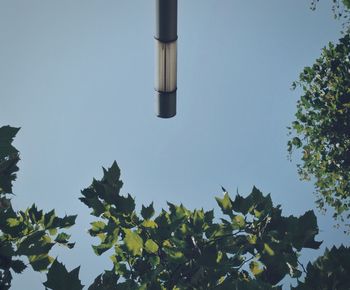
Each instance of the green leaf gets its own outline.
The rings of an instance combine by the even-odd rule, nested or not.
[[[7,222],[10,227],[15,227],[21,224],[21,221],[17,218],[11,218],[7,219]]]
[[[248,202],[248,200],[244,198],[238,194],[237,194],[234,200],[232,205],[234,210],[234,211],[239,212],[245,215],[246,214],[247,214],[249,209],[251,206]]]
[[[84,197],[79,198],[80,202],[81,201],[88,206],[88,207],[93,209],[92,214],[96,216],[100,216],[101,214],[105,212],[106,208],[104,204],[100,200],[97,193],[93,188],[89,187],[81,191],[81,192]]]
[[[204,213],[204,222],[209,225],[211,225],[213,221],[214,217],[214,210],[211,210]]]
[[[267,243],[264,243],[264,250],[268,255],[273,256],[275,255],[275,253]]]
[[[50,250],[54,244],[52,243],[47,243],[43,240],[42,239],[45,235],[45,231],[37,231],[25,238],[19,245],[17,249],[17,255],[25,255],[29,256],[36,255],[47,254]]]
[[[29,261],[32,267],[35,271],[42,271],[47,270],[48,266],[54,261],[54,259],[46,254],[42,254],[42,255],[33,256],[29,256]]]
[[[255,235],[249,235],[248,234],[247,239],[250,244],[256,244],[257,240],[257,236]]]
[[[63,232],[59,234],[58,234],[56,238],[55,239],[56,242],[61,243],[67,243],[70,237],[70,235]]]
[[[164,240],[168,238],[171,233],[170,224],[171,226],[172,222],[170,219],[169,215],[166,211],[162,210],[158,217],[155,218],[155,221],[158,226],[157,234],[160,240]]]
[[[129,229],[124,229],[125,236],[124,241],[125,245],[126,245],[128,250],[132,253],[133,256],[137,256],[142,254],[143,245],[143,241],[141,237],[135,232],[134,232]]]
[[[159,265],[160,263],[160,259],[158,255],[153,255],[149,257],[149,261],[153,268],[154,267],[155,267]]]
[[[0,273],[0,286],[2,290],[6,290],[10,289],[11,286],[12,276],[11,272],[8,268]]]
[[[117,284],[119,277],[114,271],[105,271],[104,273],[97,276],[94,281],[92,285],[89,286],[88,290],[114,290],[119,289],[119,286]]]
[[[251,271],[254,276],[257,276],[262,273],[264,269],[262,267],[261,263],[260,263],[256,261],[252,261],[249,265],[249,267]]]
[[[314,240],[315,237],[318,233],[317,219],[313,211],[311,210],[310,210],[300,217],[298,223],[298,235],[294,241],[295,246],[301,248],[301,246],[306,248],[318,249],[322,243],[323,242],[318,242]],[[301,241],[301,245],[300,244]]]
[[[12,260],[11,263],[11,267],[15,273],[22,273],[25,268],[26,270],[26,266],[23,261],[19,260]]]
[[[157,252],[159,247],[158,246],[152,239],[148,239],[145,244],[145,250],[150,253],[155,253]]]
[[[245,221],[243,216],[239,215],[235,215],[232,219],[232,222],[234,226],[240,229],[244,228],[245,226]]]
[[[127,197],[121,196],[115,196],[115,203],[114,203],[119,211],[125,214],[127,214],[129,215],[134,211],[135,207],[135,201],[129,193]]]
[[[150,219],[154,214],[155,213],[153,205],[153,201],[148,207],[146,207],[142,205],[141,214],[142,217],[146,220]]]
[[[168,248],[166,247],[165,246],[164,251],[167,255],[169,260],[172,262],[180,264],[184,262],[186,259],[183,252],[177,250],[172,248]]]
[[[15,174],[19,169],[17,166],[18,161],[20,160],[18,154],[11,154],[13,155],[6,156],[6,159],[0,160],[0,194],[12,193],[12,183],[16,178],[16,174]]]
[[[70,216],[66,216],[60,220],[59,227],[62,228],[68,228],[74,225],[75,223],[75,221],[77,217],[77,215],[72,215]]]
[[[223,213],[228,215],[231,216],[232,216],[232,205],[231,200],[227,192],[224,193],[224,198],[215,197],[217,198],[215,198]]]
[[[43,212],[41,209],[39,212],[35,204],[32,204],[31,208],[29,208],[28,213],[29,216],[32,222],[33,223],[37,223],[41,222],[41,221],[43,217]]]
[[[109,250],[113,245],[112,243],[101,243],[101,244],[97,246],[93,245],[92,246],[93,249],[96,255],[101,255],[105,252]]]
[[[51,229],[56,227],[55,223],[54,225],[55,218],[57,221],[57,218],[55,214],[55,210],[51,210],[51,211],[45,214],[44,217],[44,225],[46,229]]]
[[[6,141],[11,143],[16,135],[20,129],[20,128],[11,127],[8,125],[6,126],[4,126],[0,127],[0,135],[3,142],[5,142]]]
[[[14,141],[13,140],[20,128],[16,128],[8,126],[4,126],[0,128],[0,160],[10,155],[15,154],[19,151],[15,148],[10,144]]]
[[[146,220],[142,222],[142,226],[146,228],[157,228],[158,226],[156,222],[152,220]]]
[[[195,230],[196,231],[200,231],[202,228],[204,224],[204,221],[205,215],[203,210],[194,210],[193,217],[193,223]]]
[[[75,243],[68,243],[64,246],[66,246],[70,249],[72,249],[75,245]]]
[[[98,234],[103,233],[106,227],[106,224],[104,222],[100,221],[96,221],[91,223],[90,223],[92,227],[89,231],[90,235],[93,236],[97,236]]]
[[[298,148],[300,148],[302,145],[301,141],[298,137],[294,137],[292,140],[292,144]]]
[[[49,234],[52,236],[56,235],[57,233],[57,228],[50,228],[52,229],[48,229]]]
[[[169,202],[167,202],[167,203],[169,207],[170,213],[170,217],[172,221],[178,221],[183,219],[188,216],[188,211],[181,203],[180,206],[177,206]]]
[[[116,161],[114,161],[111,167],[107,170],[106,171],[103,167],[104,174],[103,181],[104,179],[106,180],[111,184],[118,184],[119,179],[121,174],[119,166],[118,166]]]
[[[8,241],[4,241],[0,240],[0,256],[5,257],[12,258],[10,257],[15,255],[15,251],[14,251],[12,243]],[[9,260],[11,260],[10,258]]]
[[[47,274],[47,281],[43,285],[49,289],[56,290],[80,290],[84,288],[79,279],[79,271],[80,267],[78,267],[69,272],[67,270],[63,264],[57,261],[57,258],[51,266]]]

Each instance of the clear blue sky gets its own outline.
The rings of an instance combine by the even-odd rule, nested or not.
[[[93,177],[101,178],[101,166],[109,167],[115,159],[122,168],[123,192],[135,195],[138,206],[154,201],[158,209],[165,206],[167,200],[176,203],[183,202],[188,208],[202,207],[206,209],[217,208],[214,196],[221,195],[221,184],[234,195],[237,189],[245,196],[254,184],[265,193],[271,193],[274,203],[281,204],[285,215],[299,215],[314,207],[313,184],[299,181],[295,164],[287,160],[287,127],[293,119],[298,92],[291,92],[290,87],[304,66],[313,63],[326,43],[339,37],[340,24],[333,19],[329,1],[323,1],[315,12],[309,10],[309,1],[279,0],[264,1],[212,0],[179,0],[178,113],[175,118],[167,120],[156,118],[154,114],[154,1],[136,0],[80,0],[40,1],[0,0],[0,124],[22,127],[14,143],[21,152],[20,172],[14,188],[16,195],[12,201],[17,209],[24,208],[34,203],[46,210],[56,208],[58,214],[79,214],[72,238],[77,243],[74,250],[58,249],[53,252],[69,269],[81,265],[82,284],[89,285],[98,274],[112,266],[107,254],[98,258],[92,253],[91,244],[96,242],[86,234],[91,219],[88,208],[79,202],[80,190],[88,186]],[[326,246],[348,242],[349,237],[334,229],[330,217],[319,215],[320,239],[324,241],[321,252],[306,251],[304,261],[318,256]],[[13,290],[40,289],[46,277],[28,270],[21,276],[14,275]]]

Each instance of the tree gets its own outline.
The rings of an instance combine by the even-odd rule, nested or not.
[[[332,9],[333,10],[334,18],[339,19],[347,20],[350,8],[350,0],[332,0],[333,4]],[[318,0],[312,0],[311,3],[311,9],[314,10],[316,9],[317,3],[320,1]],[[345,26],[350,23],[347,22],[343,25]]]
[[[100,239],[100,244],[91,246],[96,254],[101,255],[112,247],[115,251],[111,257],[112,264],[111,269],[98,275],[87,290],[142,289],[245,289],[249,290],[282,289],[278,284],[287,275],[297,279],[301,279],[303,271],[308,273],[304,282],[299,282],[300,289],[316,289],[309,287],[316,284],[317,276],[328,282],[327,275],[339,255],[344,256],[342,271],[332,270],[332,280],[345,288],[337,287],[332,289],[348,289],[350,283],[345,273],[349,270],[348,257],[350,253],[349,248],[333,249],[319,260],[327,266],[318,266],[320,262],[309,264],[306,271],[299,261],[300,251],[305,248],[318,249],[321,243],[315,240],[318,230],[316,218],[312,210],[299,217],[283,217],[281,207],[273,205],[270,195],[265,196],[256,188],[245,198],[237,194],[233,200],[223,187],[223,197],[215,198],[222,214],[214,218],[214,211],[190,210],[181,205],[168,204],[169,210],[163,210],[156,216],[153,204],[142,206],[140,215],[136,213],[134,197],[119,194],[123,184],[120,178],[120,169],[115,161],[109,169],[103,169],[103,176],[100,180],[94,179],[91,185],[82,191],[81,201],[92,210],[91,214],[98,219],[91,223],[89,234]],[[11,272],[20,273],[26,266],[21,257],[26,256],[34,271],[47,271],[47,280],[44,284],[45,289],[60,290],[80,290],[84,287],[79,279],[79,266],[69,272],[63,264],[47,255],[54,244],[62,244],[72,249],[73,244],[68,242],[69,235],[63,232],[58,233],[57,229],[68,227],[74,224],[76,216],[56,217],[53,211],[45,214],[34,206],[24,211],[15,212],[7,195],[12,193],[12,185],[17,169],[18,153],[11,143],[18,129],[7,126],[0,128],[1,176],[0,243],[0,289],[10,289],[12,276]],[[332,263],[328,263],[329,257],[334,257]]]
[[[12,141],[19,129],[6,126],[0,128],[0,289],[5,290],[9,289],[11,285],[12,276],[11,272],[20,273],[27,267],[27,263],[24,262],[23,257],[25,256],[34,271],[45,271],[53,261],[56,265],[53,258],[49,256],[49,252],[53,246],[59,244],[73,249],[74,243],[69,243],[69,235],[57,230],[71,227],[74,223],[77,216],[66,216],[62,218],[57,217],[54,210],[47,213],[37,209],[34,204],[29,208],[23,211],[15,212],[12,207],[11,200],[8,196],[12,194],[12,183],[16,178],[16,173],[18,170],[17,164],[19,160],[19,154],[16,148],[11,145]]]
[[[104,169],[104,177],[99,181],[95,179],[89,187],[83,190],[81,201],[93,210],[91,214],[100,218],[91,224],[90,235],[100,237],[101,243],[92,247],[98,256],[113,247],[115,252],[111,257],[114,269],[98,276],[89,290],[95,290],[102,286],[108,289],[245,289],[281,289],[277,284],[288,274],[294,277],[300,277],[301,273],[298,263],[299,252],[304,248],[317,249],[321,243],[313,240],[318,232],[316,217],[311,210],[300,217],[283,217],[279,206],[274,207],[269,195],[265,197],[256,187],[245,199],[238,194],[233,200],[225,190],[223,197],[216,200],[224,216],[220,218],[220,222],[214,221],[214,211],[188,210],[182,204],[178,206],[168,202],[169,211],[163,210],[155,218],[153,204],[143,206],[139,217],[135,210],[135,201],[130,195],[124,196],[120,195],[121,186],[120,171],[115,161],[109,170]]]
[[[293,82],[293,88],[300,87],[303,92],[297,103],[296,119],[292,124],[290,131],[292,137],[288,143],[288,150],[291,154],[294,149],[302,149],[302,163],[297,166],[301,178],[307,180],[314,178],[317,198],[316,203],[320,209],[325,210],[329,205],[334,211],[333,218],[349,219],[350,201],[350,75],[350,34],[347,30],[337,44],[330,43],[322,51],[321,55],[312,66],[305,67],[297,82]],[[347,8],[350,8],[350,2],[343,1]],[[338,6],[340,1],[334,1]]]
[[[350,281],[349,273],[350,265],[350,249],[343,246],[337,248],[332,246],[332,250],[326,249],[324,255],[320,257],[313,263],[309,263],[306,270],[307,275],[304,282],[299,282],[298,286],[291,289],[300,290],[309,290],[313,289],[324,290],[332,289],[345,290],[349,289]]]

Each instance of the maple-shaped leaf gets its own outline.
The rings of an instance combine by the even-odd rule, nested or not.
[[[124,229],[125,235],[124,241],[126,246],[133,256],[141,255],[142,253],[143,245],[143,241],[141,237],[135,232],[134,232],[129,229]]]
[[[153,202],[147,207],[146,208],[143,204],[142,207],[141,212],[141,216],[145,219],[149,219],[154,215],[155,211],[154,212]]]
[[[117,282],[119,278],[119,277],[113,270],[111,271],[105,271],[104,273],[97,276],[94,281],[89,287],[88,290],[102,290],[100,289],[107,290],[111,290],[120,289],[119,287],[118,289],[118,284]]]
[[[2,159],[10,155],[18,153],[18,150],[10,144],[14,141],[13,140],[20,128],[16,128],[8,126],[3,126],[1,127],[0,128],[0,159]]]
[[[215,198],[223,213],[228,215],[231,216],[232,216],[232,202],[227,192],[225,192],[224,195],[224,197],[222,198],[217,197]]]
[[[23,261],[19,260],[12,260],[11,263],[11,267],[15,273],[21,273],[25,270],[27,266],[25,265]]]
[[[47,281],[43,284],[46,288],[54,290],[82,290],[83,286],[80,281],[78,275],[79,277],[79,272],[80,266],[76,268],[69,272],[67,270],[63,264],[57,261],[57,258],[53,263],[49,270],[47,274]]]
[[[19,128],[15,128],[8,126],[0,127],[0,194],[12,193],[12,183],[16,178],[16,174],[15,174],[18,170],[17,164],[20,159],[19,156],[18,151],[12,144],[13,139],[18,132]]]

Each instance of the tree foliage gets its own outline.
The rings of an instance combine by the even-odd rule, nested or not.
[[[45,289],[53,289],[76,290],[82,290],[83,286],[80,281],[78,277],[79,273],[79,268],[81,267],[78,267],[73,270],[69,272],[67,270],[63,264],[59,262],[55,259],[50,268],[47,274],[47,281],[42,284],[48,288]]]
[[[297,105],[296,119],[292,124],[291,132],[292,138],[288,143],[290,153],[294,148],[302,150],[302,164],[298,165],[300,177],[306,179],[315,178],[315,187],[318,198],[316,203],[321,209],[325,209],[327,205],[334,209],[334,217],[344,217],[349,218],[350,200],[350,34],[345,34],[336,45],[331,43],[323,49],[321,55],[311,67],[305,67],[298,81],[293,84],[294,88],[298,86],[304,91]]]
[[[250,287],[254,289],[271,288],[293,269],[292,275],[297,276],[301,274],[297,269],[297,252],[304,247],[318,248],[319,243],[314,241],[317,230],[316,219],[311,211],[298,219],[293,217],[283,218],[279,207],[273,207],[270,196],[265,197],[255,188],[247,198],[237,196],[233,201],[226,192],[223,198],[216,199],[226,218],[222,218],[220,223],[214,222],[214,211],[195,210],[191,212],[182,205],[178,206],[169,203],[169,211],[163,210],[157,217],[153,218],[155,212],[152,204],[142,207],[140,217],[135,213],[135,200],[129,195],[125,197],[119,194],[122,184],[118,165],[114,162],[110,169],[104,170],[102,181],[94,180],[90,187],[82,191],[83,196],[81,200],[93,210],[92,214],[102,219],[92,223],[90,235],[101,238],[101,244],[92,247],[98,255],[113,247],[115,252],[111,258],[113,262],[113,271],[107,271],[97,277],[89,289],[151,289],[156,288],[183,289],[191,287],[195,289],[211,288],[224,289],[228,287]],[[76,216],[57,218],[53,211],[46,214],[36,209],[35,205],[23,212],[14,212],[9,199],[3,196],[1,216],[1,254],[2,260],[1,289],[10,289],[11,271],[19,273],[26,267],[22,260],[12,258],[27,255],[34,270],[47,270],[53,259],[47,254],[55,242],[72,247],[68,242],[69,236],[65,233],[57,233],[57,228],[72,226]],[[0,129],[3,163],[10,164],[1,171],[3,195],[12,192],[12,181],[17,170],[18,152],[11,144],[14,137],[18,130],[7,126]],[[55,260],[49,269],[47,280],[44,284],[48,289],[83,289],[78,277],[79,267],[69,273],[62,264]],[[284,255],[284,259],[280,260],[280,255]]]
[[[332,0],[333,3],[332,8],[334,16],[334,18],[348,20],[350,9],[350,0]],[[311,9],[314,10],[315,10],[319,1],[320,0],[312,0],[311,3]],[[350,22],[346,21],[344,24],[344,28]]]
[[[297,287],[291,289],[300,290],[311,290],[315,289],[320,290],[327,290],[331,289],[344,290],[348,290],[350,285],[350,278],[349,274],[350,264],[350,248],[342,246],[338,248],[334,247],[330,250],[326,249],[324,255],[320,257],[313,263],[308,263],[306,270],[307,274],[306,278],[304,282],[299,282]]]
[[[284,217],[279,206],[273,206],[270,195],[264,196],[255,186],[247,198],[237,194],[233,200],[223,187],[223,196],[215,198],[222,213],[218,218],[214,218],[214,211],[190,210],[182,205],[168,204],[168,210],[162,210],[157,216],[152,203],[147,206],[142,205],[140,214],[136,214],[134,198],[130,194],[126,196],[119,194],[123,184],[120,178],[120,169],[115,161],[108,170],[103,169],[103,176],[101,180],[94,179],[91,185],[82,191],[81,201],[93,210],[91,214],[98,219],[91,223],[90,235],[100,239],[100,243],[92,248],[98,256],[112,248],[112,269],[97,276],[87,290],[141,289],[282,289],[278,284],[286,275],[300,280],[303,268],[298,261],[301,249],[306,248],[318,249],[321,243],[314,240],[318,230],[316,218],[313,212],[309,211],[297,218],[293,216]],[[14,211],[8,195],[12,194],[12,182],[16,179],[17,165],[19,154],[12,141],[19,129],[6,126],[0,128],[0,186],[0,290],[6,290],[11,288],[12,273],[21,273],[28,265],[23,261],[24,256],[35,271],[47,271],[47,281],[43,283],[46,289],[57,290],[82,290],[83,286],[79,279],[79,266],[69,272],[63,264],[49,256],[50,250],[56,243],[71,248],[75,245],[68,241],[70,236],[66,233],[57,230],[73,226],[76,216],[56,217],[54,210],[45,213],[34,205],[24,211]],[[308,273],[304,282],[300,282],[297,289],[311,289],[321,281],[327,285],[338,285],[332,289],[345,289],[350,286],[347,276],[349,248],[333,249],[307,267]],[[342,256],[340,270],[331,269]]]
[[[19,154],[16,148],[12,146],[12,141],[19,129],[6,126],[0,128],[0,290],[7,290],[11,287],[12,273],[22,273],[27,267],[26,259],[35,271],[43,271],[47,269],[54,259],[48,254],[52,247],[57,244],[71,248],[75,245],[69,242],[69,235],[58,230],[70,227],[74,224],[76,216],[66,216],[62,218],[57,217],[54,210],[47,213],[37,209],[34,204],[25,210],[16,212],[13,208],[9,197],[12,193],[12,183],[16,178],[16,173],[18,170],[17,164],[19,160]]]
[[[264,196],[255,186],[247,197],[243,197],[238,194],[232,199],[224,188],[223,196],[215,198],[222,213],[214,219],[214,211],[190,210],[182,205],[168,204],[168,210],[162,210],[157,216],[152,204],[142,207],[139,215],[135,209],[135,200],[130,194],[126,196],[119,194],[123,184],[120,178],[120,169],[115,161],[108,170],[103,169],[103,176],[101,180],[94,179],[91,185],[82,191],[81,201],[93,210],[91,214],[97,218],[91,225],[88,233],[93,237],[98,237],[101,243],[92,246],[95,254],[100,255],[113,248],[111,270],[100,273],[87,290],[150,289],[170,289],[174,290],[187,289],[239,289],[256,290],[281,289],[280,282],[286,275],[301,280],[303,268],[298,260],[301,250],[305,248],[318,249],[321,243],[315,240],[318,230],[316,218],[313,212],[309,211],[299,217],[283,217],[280,207],[273,205],[270,195]],[[18,152],[11,144],[18,130],[7,126],[0,128],[1,183],[0,232],[0,290],[10,289],[12,277],[12,273],[21,273],[27,266],[23,259],[25,255],[34,271],[47,271],[47,279],[43,284],[47,290],[79,290],[83,289],[79,276],[79,266],[69,272],[63,264],[49,256],[50,249],[57,243],[71,248],[75,245],[69,242],[69,234],[57,230],[73,226],[76,216],[57,217],[53,210],[47,213],[37,209],[35,205],[24,211],[15,212],[7,195],[12,194],[12,182],[18,169],[17,164],[19,159]],[[336,285],[332,289],[350,289],[350,283],[346,274],[349,270],[349,248],[342,247],[328,252],[314,263],[307,266],[308,273],[304,282],[299,282],[297,289],[325,289],[312,287],[321,281],[327,285]],[[340,269],[333,269],[336,262],[341,256]]]
[[[90,235],[100,239],[100,244],[92,246],[95,252],[99,256],[113,247],[113,255],[110,257],[113,263],[113,270],[98,276],[89,290],[100,289],[101,285],[107,289],[244,289],[280,289],[277,285],[285,276],[300,277],[301,273],[298,263],[299,252],[304,248],[318,249],[321,244],[314,239],[318,231],[316,217],[311,210],[298,218],[293,216],[283,217],[279,206],[273,206],[270,195],[265,196],[256,188],[245,198],[239,195],[232,199],[226,191],[222,198],[215,198],[223,214],[219,220],[214,220],[214,211],[190,210],[182,205],[168,204],[168,210],[163,210],[156,216],[152,205],[142,206],[141,215],[136,214],[134,200],[130,195],[124,196],[120,194],[122,183],[120,179],[120,171],[115,161],[109,170],[103,169],[104,175],[101,180],[94,179],[91,185],[82,191],[81,201],[85,203],[99,219],[91,223]]]

